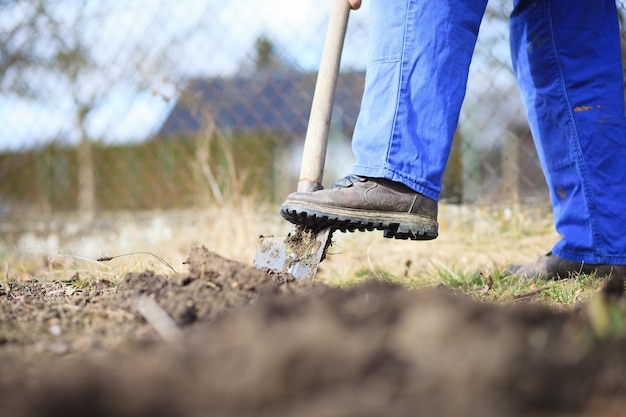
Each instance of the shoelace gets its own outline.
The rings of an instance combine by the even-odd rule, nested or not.
[[[367,181],[367,178],[352,174],[350,174],[345,177],[340,179],[336,181],[332,188],[347,188],[358,182],[363,182]]]

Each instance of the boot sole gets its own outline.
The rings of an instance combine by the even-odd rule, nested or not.
[[[293,202],[286,201],[281,208],[281,215],[291,223],[298,224],[314,229],[320,229],[328,227],[345,232],[383,230],[385,238],[392,238],[404,240],[432,240],[438,236],[438,224],[436,220],[415,214],[386,212],[343,208],[309,204],[305,207]]]

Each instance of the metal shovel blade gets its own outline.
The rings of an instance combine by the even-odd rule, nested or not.
[[[265,267],[282,272],[287,272],[299,279],[313,279],[317,271],[319,264],[324,258],[331,240],[332,232],[330,228],[313,231],[296,225],[295,231],[285,238],[267,237],[261,237],[258,245],[253,264],[257,268]]]

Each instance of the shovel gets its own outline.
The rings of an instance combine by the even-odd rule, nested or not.
[[[340,61],[349,15],[350,7],[347,0],[335,0],[331,15],[316,83],[304,146],[301,168],[297,191],[302,192],[311,192],[323,189],[322,182],[328,135],[333,103],[339,70]],[[294,231],[285,238],[267,237],[261,236],[253,264],[257,268],[265,267],[283,272],[288,272],[298,279],[313,279],[320,263],[324,258],[331,240],[332,231],[331,227],[318,230],[309,229],[302,226],[295,226]]]

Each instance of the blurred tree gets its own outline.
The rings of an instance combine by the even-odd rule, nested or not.
[[[255,40],[253,48],[253,55],[249,61],[242,62],[241,69],[246,73],[270,73],[270,72],[286,68],[293,69],[283,61],[277,51],[276,45],[271,38],[264,34],[260,34]],[[254,66],[249,66],[250,61]]]
[[[115,14],[124,12],[116,0],[17,0],[0,4],[0,94],[55,110],[61,109],[69,115],[63,131],[51,135],[67,142],[77,143],[77,209],[86,220],[92,219],[97,206],[93,151],[94,143],[100,141],[103,132],[101,115],[107,111],[105,107],[121,97],[131,100],[142,91],[148,91],[154,79],[168,79],[162,75],[175,66],[174,59],[169,56],[171,49],[185,39],[193,27],[163,36],[159,44],[151,38],[149,31],[161,30],[157,25],[150,26],[141,35],[132,38],[119,36],[119,24]],[[160,91],[154,91],[154,95],[161,95],[168,100]]]
[[[273,67],[275,65],[276,61],[274,46],[270,39],[265,36],[261,36],[256,39],[255,43],[256,57],[255,61],[257,69],[261,70]]]
[[[92,144],[86,126],[90,114],[96,105],[100,95],[96,89],[85,88],[84,81],[93,71],[97,70],[97,64],[90,52],[83,33],[81,24],[70,24],[60,19],[61,14],[69,14],[76,23],[80,20],[84,13],[87,1],[65,2],[65,8],[61,13],[58,1],[39,0],[32,2],[2,3],[3,12],[14,16],[0,43],[0,84],[3,92],[10,92],[32,100],[44,99],[54,95],[61,89],[68,93],[73,103],[75,119],[74,123],[79,133],[78,158],[78,209],[87,220],[91,219],[95,210],[95,185],[92,152]],[[66,7],[71,4],[71,10]]]

